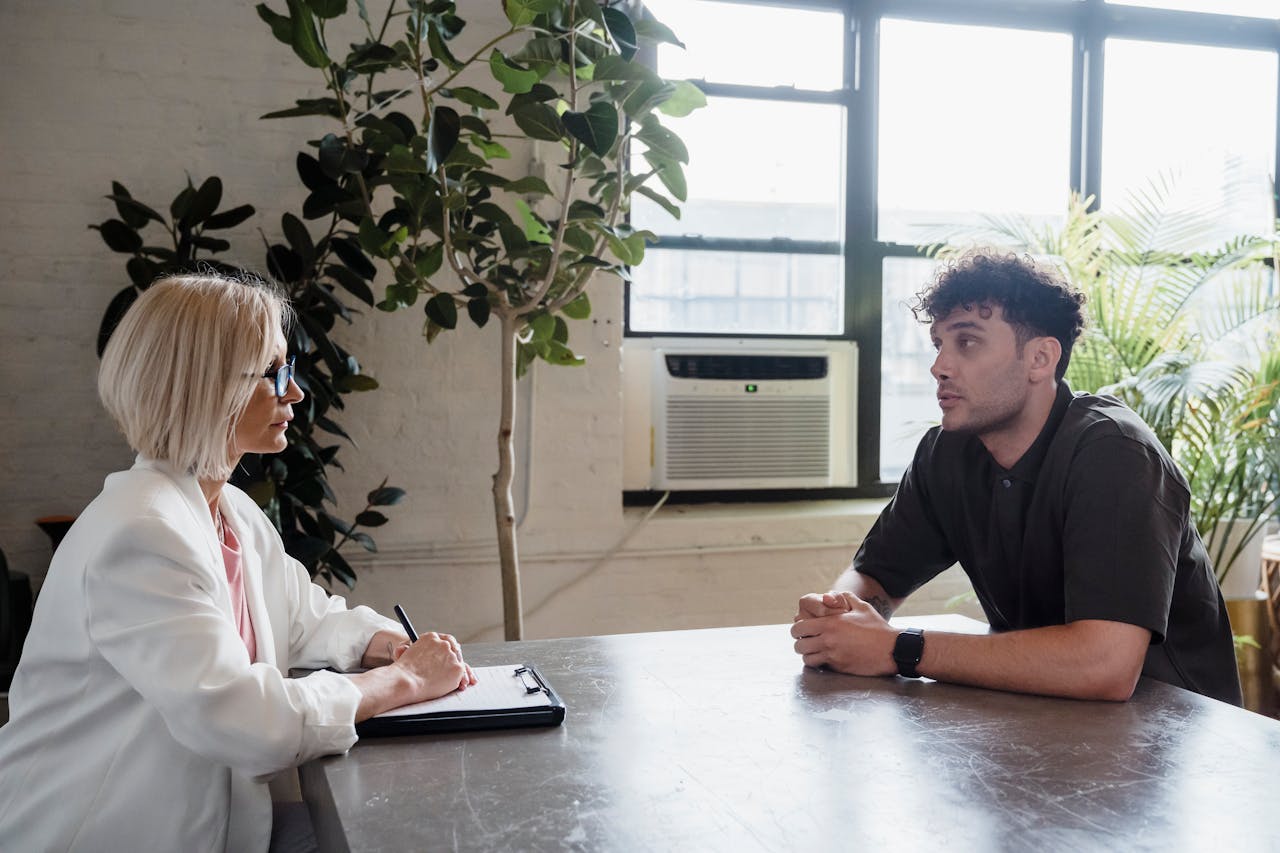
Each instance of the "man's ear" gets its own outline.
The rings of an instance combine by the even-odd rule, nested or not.
[[[1030,361],[1030,367],[1033,378],[1038,381],[1049,380],[1055,380],[1056,369],[1062,355],[1061,343],[1055,338],[1050,336],[1034,338],[1027,343],[1029,351],[1026,355]]]

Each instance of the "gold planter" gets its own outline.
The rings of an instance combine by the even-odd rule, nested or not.
[[[1245,708],[1269,716],[1275,715],[1277,709],[1275,691],[1272,683],[1271,664],[1267,650],[1269,646],[1269,624],[1266,610],[1267,602],[1262,593],[1258,592],[1255,598],[1227,599],[1226,605],[1233,634],[1238,637],[1250,636],[1259,646],[1237,645],[1236,656],[1242,688]]]

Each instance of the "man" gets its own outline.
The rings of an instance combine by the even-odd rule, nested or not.
[[[1190,518],[1188,485],[1167,453],[1138,416],[1112,397],[1072,393],[1063,379],[1072,347],[1083,326],[1082,297],[1052,270],[1015,256],[979,250],[944,268],[913,309],[918,319],[929,322],[937,356],[932,368],[943,421],[925,435],[892,501],[872,528],[833,593],[804,595],[791,632],[804,663],[860,675],[915,675],[990,688],[1078,698],[1123,701],[1130,697],[1141,674],[1239,705],[1241,696],[1228,617],[1205,550]],[[886,621],[908,595],[956,561],[968,575],[993,631],[985,636],[899,630]]]

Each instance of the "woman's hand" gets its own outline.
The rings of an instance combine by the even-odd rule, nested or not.
[[[435,698],[457,690],[463,690],[476,683],[474,672],[464,661],[459,643],[452,635],[428,632],[421,635],[416,643],[404,642],[393,648],[394,665],[403,667],[422,680],[424,695],[418,701]]]
[[[366,661],[371,660],[378,642],[391,662],[349,677],[360,690],[363,695],[356,714],[357,722],[394,708],[439,697],[475,684],[476,678],[472,669],[463,660],[459,644],[452,635],[428,632],[419,636],[417,642],[411,644],[401,635],[375,636],[365,654]]]

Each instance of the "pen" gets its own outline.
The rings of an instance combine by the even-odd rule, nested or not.
[[[416,642],[418,639],[418,635],[403,608],[399,604],[395,604],[393,609],[403,626],[411,642]]]

